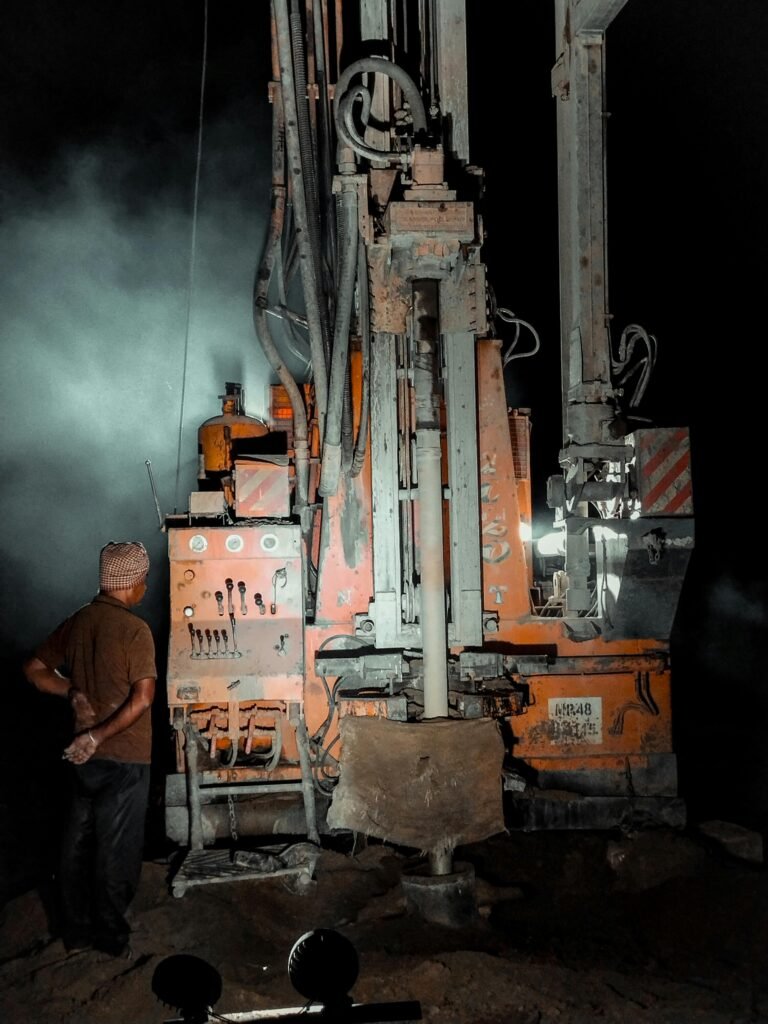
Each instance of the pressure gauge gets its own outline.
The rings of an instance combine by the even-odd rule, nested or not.
[[[189,541],[189,548],[196,553],[202,553],[207,549],[208,545],[207,539],[202,535],[197,534],[191,537]]]
[[[225,543],[226,550],[233,554],[241,551],[244,546],[244,540],[242,536],[238,534],[232,534],[227,537]]]

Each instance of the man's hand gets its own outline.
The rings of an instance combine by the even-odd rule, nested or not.
[[[93,755],[99,746],[91,731],[87,730],[78,734],[67,748],[63,752],[62,758],[76,765],[81,765],[87,762]]]
[[[91,729],[96,723],[97,719],[92,706],[86,694],[72,686],[69,691],[69,699],[74,717],[74,728],[77,733]]]
[[[63,752],[63,758],[76,765],[84,764],[93,757],[99,747],[113,736],[117,735],[131,726],[141,715],[146,714],[151,706],[155,690],[155,680],[152,676],[138,680],[131,685],[127,698],[112,714],[100,722],[80,727],[80,731],[73,741]],[[82,701],[81,710],[83,714],[92,713],[92,708],[85,695],[81,694]]]

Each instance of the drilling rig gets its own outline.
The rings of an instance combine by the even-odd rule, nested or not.
[[[166,831],[199,858],[218,842],[245,836],[299,837],[316,846],[324,833],[346,829],[428,851],[433,875],[450,875],[454,848],[507,828],[585,828],[684,823],[672,738],[669,638],[694,539],[688,430],[653,426],[637,413],[655,358],[655,338],[636,324],[612,341],[607,300],[604,109],[606,30],[628,0],[555,0],[556,43],[552,82],[556,114],[559,195],[562,442],[546,492],[552,523],[548,549],[531,541],[530,413],[508,407],[508,387],[517,356],[500,336],[525,325],[495,302],[482,256],[483,171],[471,163],[465,0],[271,0],[272,201],[268,236],[254,283],[255,333],[273,372],[268,418],[249,417],[240,383],[226,382],[221,411],[199,429],[199,482],[186,514],[167,517],[171,581],[168,704],[177,760],[166,786]]]

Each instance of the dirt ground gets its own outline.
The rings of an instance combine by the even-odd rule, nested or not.
[[[695,829],[684,832],[656,831],[629,835],[598,833],[509,833],[457,851],[455,859],[475,867],[477,921],[461,929],[431,924],[414,915],[401,887],[402,872],[414,865],[415,853],[379,843],[359,845],[338,841],[322,850],[310,890],[296,895],[278,878],[199,885],[174,898],[169,885],[178,855],[146,861],[133,912],[135,959],[118,961],[90,951],[67,956],[60,941],[50,936],[45,887],[31,888],[9,899],[0,914],[0,1021],[45,1024],[159,1024],[178,1015],[152,994],[152,977],[159,963],[172,954],[189,953],[210,963],[221,975],[223,991],[215,1007],[217,1014],[302,1006],[306,1000],[293,989],[287,974],[288,955],[297,938],[312,928],[334,928],[351,941],[359,955],[359,974],[351,993],[356,1001],[419,1000],[424,1021],[460,1024],[577,1024],[588,1021],[667,1024],[768,1021],[768,981],[765,933],[766,876],[756,859]]]

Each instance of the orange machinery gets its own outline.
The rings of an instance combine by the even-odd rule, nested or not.
[[[270,232],[254,290],[255,329],[275,374],[269,425],[247,417],[238,385],[228,385],[222,414],[200,428],[201,482],[186,516],[168,518],[172,589],[167,699],[176,740],[176,770],[168,777],[166,819],[169,836],[198,850],[229,835],[305,835],[315,842],[333,819],[334,792],[346,765],[339,727],[352,718],[375,716],[393,723],[483,719],[495,722],[506,752],[496,775],[510,824],[530,828],[682,823],[670,713],[670,632],[693,540],[688,432],[654,427],[636,416],[656,351],[653,338],[635,324],[612,346],[607,324],[602,93],[604,35],[622,2],[557,0],[558,51],[553,75],[559,148],[563,445],[547,492],[553,520],[549,554],[532,542],[528,412],[507,409],[506,385],[515,363],[497,334],[511,315],[491,303],[481,253],[481,172],[470,164],[464,0],[365,3],[351,18],[348,3],[272,1],[273,198]],[[300,347],[312,369],[304,377],[292,371],[290,352]]]

